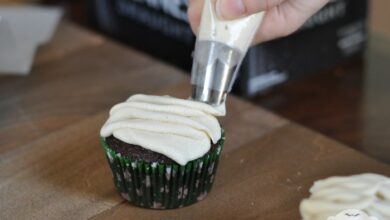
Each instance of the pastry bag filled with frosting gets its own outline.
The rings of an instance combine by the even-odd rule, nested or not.
[[[216,0],[205,0],[200,27],[196,43],[191,76],[192,92],[192,97],[194,100],[204,102],[215,106],[224,104],[227,94],[231,89],[236,78],[239,67],[248,49],[263,18],[264,12],[262,12],[234,20],[223,20],[217,16],[215,8]]]

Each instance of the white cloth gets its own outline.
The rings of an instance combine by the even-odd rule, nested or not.
[[[61,9],[56,7],[21,6],[2,6],[0,9],[0,73],[27,75],[30,72],[36,50],[41,45],[48,42],[51,38],[56,27],[63,13]]]

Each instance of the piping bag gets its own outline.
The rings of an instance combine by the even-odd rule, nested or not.
[[[213,106],[224,106],[227,94],[231,91],[232,87],[237,76],[238,70],[247,51],[263,18],[264,12],[260,12],[252,15],[234,20],[224,20],[219,18],[216,13],[216,0],[205,0],[199,31],[195,46],[194,56],[191,74],[192,94],[191,99],[209,104]]]

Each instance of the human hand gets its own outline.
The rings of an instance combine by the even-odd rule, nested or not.
[[[305,21],[326,4],[330,0],[216,0],[216,12],[219,17],[223,19],[230,20],[250,15],[261,11],[265,11],[263,21],[257,32],[253,43],[255,44],[277,38],[286,36],[296,31],[299,27],[303,25]],[[204,2],[204,0],[190,0],[188,11],[188,15],[191,27],[195,34],[197,33],[200,24],[200,20]]]

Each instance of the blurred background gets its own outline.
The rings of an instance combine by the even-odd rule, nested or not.
[[[234,93],[247,99],[253,103],[320,132],[378,158],[390,163],[390,90],[388,85],[390,78],[388,71],[390,67],[390,0],[333,0],[316,14],[298,31],[290,36],[262,44],[251,48],[244,62],[239,78],[234,87]],[[187,21],[186,13],[187,7],[187,0],[19,0],[0,0],[1,5],[16,5],[33,4],[61,6],[65,11],[65,22],[71,21],[91,30],[102,34],[129,47],[145,52],[158,59],[178,67],[189,73],[192,60],[191,56],[195,40]]]

